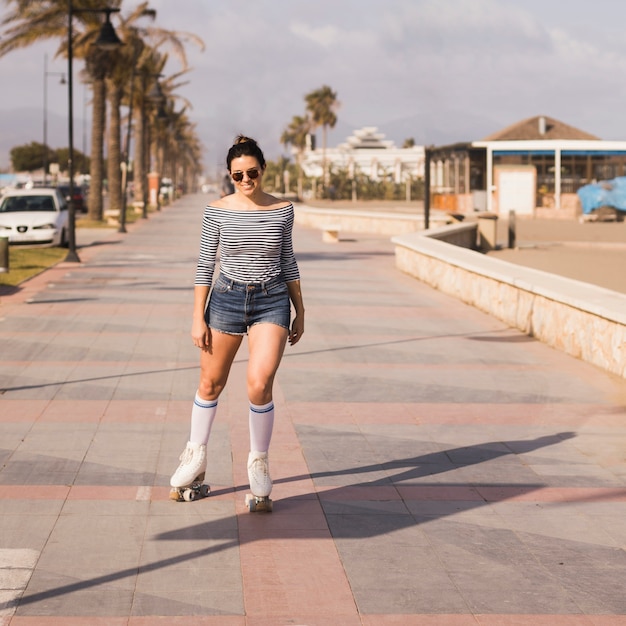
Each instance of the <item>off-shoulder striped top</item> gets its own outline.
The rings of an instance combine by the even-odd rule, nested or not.
[[[230,279],[245,282],[263,282],[282,274],[286,282],[300,279],[299,270],[293,249],[292,234],[294,219],[294,206],[290,204],[284,207],[248,211],[218,208],[210,205],[205,208],[203,217],[199,256],[195,278],[195,285],[211,286],[219,248],[220,271]]]

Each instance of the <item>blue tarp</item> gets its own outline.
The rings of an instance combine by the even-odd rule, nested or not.
[[[626,211],[626,177],[618,177],[613,179],[583,186],[577,192],[582,208],[584,214],[589,214],[600,207],[609,206],[622,211]]]

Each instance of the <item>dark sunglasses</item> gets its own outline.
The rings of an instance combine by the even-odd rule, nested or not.
[[[255,168],[251,168],[253,169],[249,169],[245,172],[249,179],[256,179],[259,175],[259,169]],[[244,172],[236,171],[231,173],[232,178],[236,182],[241,182],[244,176]]]

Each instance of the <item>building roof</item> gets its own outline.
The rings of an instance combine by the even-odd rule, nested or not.
[[[354,131],[352,135],[345,140],[347,141],[339,146],[340,149],[349,150],[374,149],[391,149],[395,147],[393,141],[386,140],[384,134],[378,132],[378,127],[366,127]]]
[[[481,141],[508,141],[531,140],[598,140],[598,137],[580,130],[548,116],[535,116],[516,123],[486,137]]]

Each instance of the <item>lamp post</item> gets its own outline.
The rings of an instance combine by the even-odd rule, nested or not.
[[[431,190],[431,165],[433,154],[433,150],[432,146],[427,146],[425,149],[424,174],[424,230],[428,230],[430,226]]]
[[[65,261],[70,262],[80,262],[76,247],[76,227],[74,197],[73,130],[73,56],[72,23],[74,12],[82,12],[103,13],[107,16],[95,44],[101,48],[107,50],[115,49],[122,44],[115,31],[110,21],[110,13],[119,11],[119,8],[88,9],[78,9],[74,11],[72,5],[72,0],[68,0],[68,171],[69,179],[68,252]]]
[[[44,56],[44,74],[43,97],[43,184],[46,185],[47,181],[48,159],[47,132],[47,77],[52,75],[61,76],[60,84],[66,84],[65,73],[59,72],[47,72],[47,53]]]

